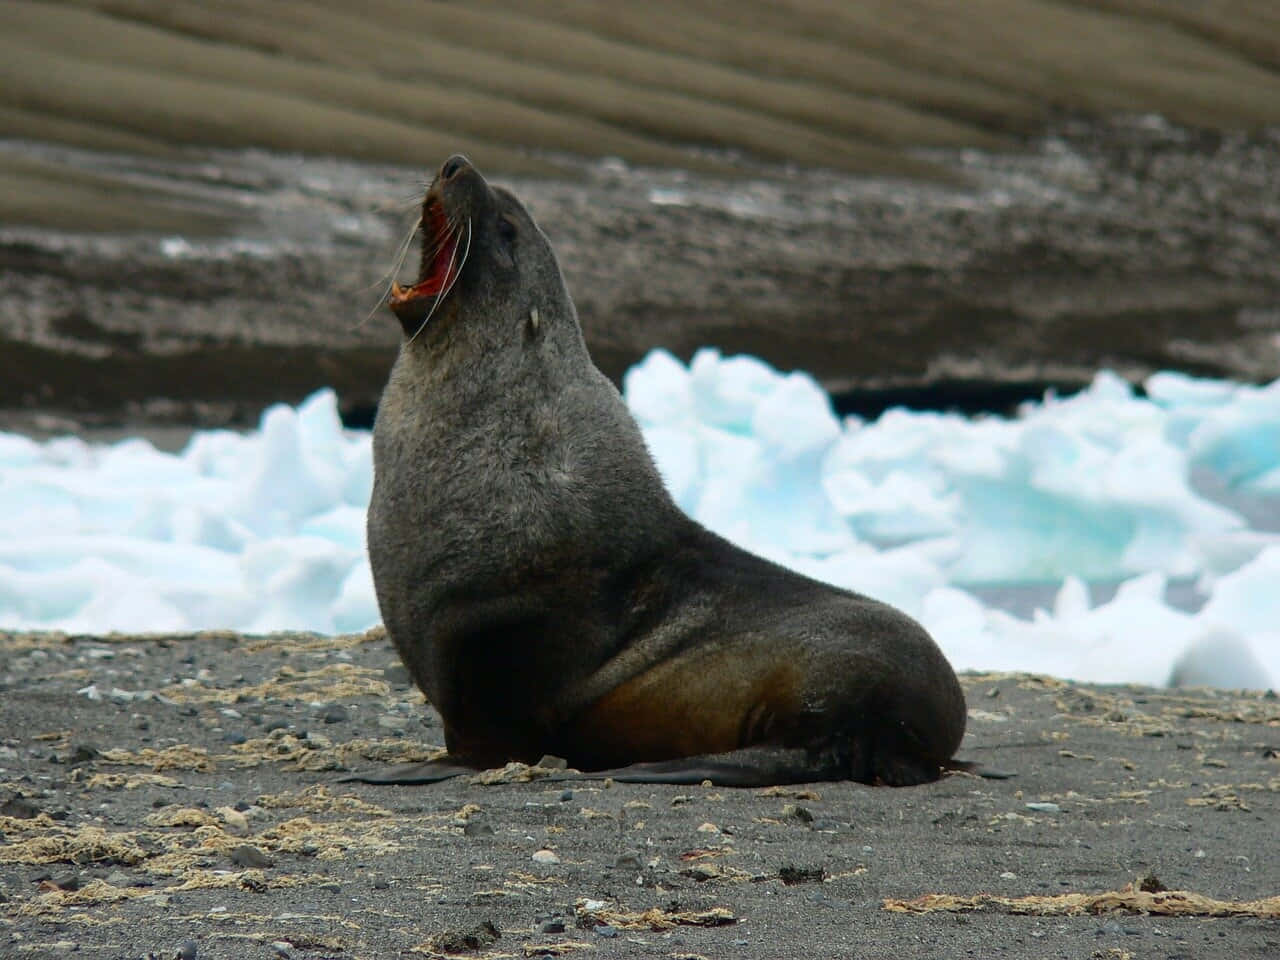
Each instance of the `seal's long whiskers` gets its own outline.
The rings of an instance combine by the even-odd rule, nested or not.
[[[383,288],[378,299],[365,316],[353,329],[358,329],[364,326],[386,301],[389,296],[411,247],[413,239],[421,223],[420,217],[413,222],[399,244],[393,263],[383,275],[363,289],[370,289],[381,284]]]
[[[439,305],[449,293],[456,282],[466,262],[470,247],[472,234],[470,217],[466,223],[467,235],[464,250],[456,272],[454,270],[454,261],[457,254],[457,245],[453,248],[445,275],[447,283],[443,290],[436,297],[427,315],[409,339],[405,345],[411,344],[427,325]]]
[[[449,293],[459,277],[466,263],[471,243],[472,232],[471,227],[471,221],[468,217],[466,224],[466,228],[467,232],[466,241],[462,256],[458,264],[457,271],[451,275],[447,273],[448,282],[445,288],[440,295],[439,299],[443,299]]]
[[[394,264],[379,280],[393,281],[401,269],[411,247],[415,235],[421,226],[420,217],[412,223],[398,246]]]
[[[424,236],[422,256],[424,265],[434,260],[435,256],[442,250],[446,243],[450,242],[457,231],[457,227],[450,222],[446,222],[446,228],[433,238],[429,247]]]

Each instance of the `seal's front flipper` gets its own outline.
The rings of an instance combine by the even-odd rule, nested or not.
[[[1001,780],[1014,778],[1018,775],[1014,772],[988,767],[977,761],[966,761],[952,760],[943,765],[944,771],[954,771],[968,773],[986,779]]]
[[[708,781],[717,786],[734,787],[758,787],[845,779],[848,775],[833,757],[803,749],[757,746],[722,753],[698,755],[666,761],[638,763],[623,767],[581,774],[584,779],[613,778],[617,783],[696,784]]]
[[[433,783],[465,775],[473,775],[479,772],[478,768],[455,762],[446,756],[436,760],[401,765],[384,772],[354,775],[342,778],[341,782],[360,782],[373,784],[400,785],[417,785]]]

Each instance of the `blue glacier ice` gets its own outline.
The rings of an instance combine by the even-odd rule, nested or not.
[[[813,377],[704,348],[687,364],[658,349],[627,373],[623,392],[675,501],[692,516],[731,540],[811,576],[884,599],[923,621],[959,669],[1029,670],[1092,681],[1268,686],[1280,680],[1280,381],[1263,387],[1161,372],[1137,389],[1105,370],[1081,393],[1024,404],[1012,418],[891,409],[873,421],[839,417]],[[0,627],[94,632],[198,629],[353,631],[378,622],[364,544],[364,512],[373,478],[368,434],[342,428],[333,392],[319,391],[298,406],[269,407],[255,431],[197,431],[179,454],[158,451],[143,438],[96,446],[68,436],[44,442],[0,433]],[[1008,589],[1040,597],[1036,608],[1020,611],[991,598]]]

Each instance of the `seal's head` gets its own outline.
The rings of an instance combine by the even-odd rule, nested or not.
[[[516,317],[535,335],[543,322],[565,314],[577,320],[551,246],[521,203],[507,189],[491,187],[465,156],[453,155],[442,166],[425,194],[420,222],[421,260],[417,282],[409,286],[393,284],[389,304],[410,341],[424,334],[430,326],[453,323],[461,303],[465,303],[467,316]],[[546,291],[555,291],[549,303]]]

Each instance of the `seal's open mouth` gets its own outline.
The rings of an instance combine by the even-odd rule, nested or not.
[[[421,309],[431,297],[441,301],[456,281],[466,259],[470,241],[469,222],[459,225],[446,216],[442,204],[437,200],[429,200],[425,206],[421,223],[422,245],[421,264],[418,282],[410,286],[393,283],[389,300],[390,306],[397,314],[411,305]]]

